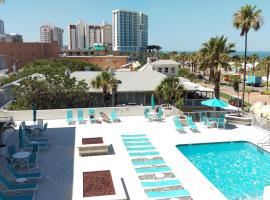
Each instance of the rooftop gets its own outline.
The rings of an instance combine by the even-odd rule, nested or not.
[[[158,60],[149,64],[153,65],[179,65],[179,63],[173,60]]]
[[[54,119],[46,120],[49,124],[48,134],[47,136],[51,142],[47,151],[38,152],[40,170],[47,176],[39,184],[35,199],[41,200],[50,199],[71,199],[76,200],[93,199],[97,200],[116,199],[128,199],[127,196],[131,199],[148,199],[146,195],[147,188],[142,187],[140,179],[142,174],[136,173],[135,168],[139,168],[131,164],[133,158],[143,158],[140,156],[131,156],[127,150],[123,139],[123,135],[128,135],[145,134],[156,150],[163,159],[177,180],[181,181],[181,187],[185,188],[194,200],[221,200],[226,199],[223,195],[182,153],[177,150],[176,145],[181,144],[209,143],[213,142],[236,141],[247,141],[257,144],[260,139],[269,133],[255,127],[237,125],[234,129],[226,129],[208,128],[201,123],[196,123],[199,128],[200,133],[195,133],[186,128],[186,134],[181,134],[176,131],[173,123],[172,116],[165,117],[164,122],[150,122],[142,116],[126,116],[125,112],[133,112],[124,107],[116,109],[121,119],[121,123],[113,123],[91,124],[89,121],[85,111],[86,124],[80,124],[77,122],[73,125],[68,125],[65,119]],[[112,179],[116,195],[89,197],[83,198],[83,172],[104,171],[111,171]],[[110,146],[108,155],[93,156],[79,157],[79,149],[82,145],[82,138],[93,138],[95,137],[101,137],[104,145]],[[49,111],[38,112],[38,117],[42,117],[47,112],[48,116],[55,113],[54,117],[59,116],[60,109]],[[21,111],[20,115],[14,114],[15,118],[31,117],[31,111]],[[9,144],[16,140],[17,135],[13,135],[9,140]],[[6,172],[3,165],[1,165],[1,172]],[[25,122],[29,125],[34,122],[29,121]],[[145,156],[143,157],[153,158],[153,156]],[[17,125],[21,122],[17,120]],[[156,177],[159,173],[154,173]],[[110,107],[107,111],[109,114]]]

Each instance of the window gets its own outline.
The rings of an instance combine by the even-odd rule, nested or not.
[[[158,69],[158,72],[162,73],[160,72],[162,72],[162,68],[160,66]]]
[[[173,68],[175,67],[171,68],[171,73],[173,73],[174,75],[175,71],[175,68]]]
[[[165,68],[165,73],[168,73],[168,67]]]

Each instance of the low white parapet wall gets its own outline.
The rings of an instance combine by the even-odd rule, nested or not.
[[[152,108],[149,106],[126,106],[124,107],[106,107],[92,108],[95,110],[96,114],[100,114],[98,113],[103,112],[109,114],[112,110],[116,111],[119,116],[143,116],[144,114],[144,109],[147,108]],[[1,110],[0,113],[0,117],[12,117],[16,121],[21,121],[26,120],[24,121],[32,120],[33,118],[33,111],[31,110],[21,110],[17,111]],[[46,120],[61,119],[65,119],[66,117],[66,109],[54,109],[50,110],[37,110],[37,118]],[[165,110],[165,116],[179,115],[180,111],[180,110],[172,106],[170,110]],[[85,118],[89,117],[88,114],[88,108],[82,108],[84,112],[84,116]],[[73,117],[77,119],[77,108],[73,108]]]

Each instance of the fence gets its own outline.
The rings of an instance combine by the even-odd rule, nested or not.
[[[184,102],[184,106],[202,106],[201,102],[206,100],[208,99],[185,99]]]

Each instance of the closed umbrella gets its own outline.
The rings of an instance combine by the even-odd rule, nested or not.
[[[201,104],[205,106],[212,107],[217,108],[215,107],[223,108],[229,106],[227,105],[229,104],[224,101],[219,99],[213,98],[214,99],[205,100],[207,101],[202,101]]]
[[[33,118],[34,123],[37,121],[36,116],[37,115],[36,104],[32,104]]]
[[[152,93],[151,100],[151,106],[153,110],[155,108],[155,104],[154,95]]]

